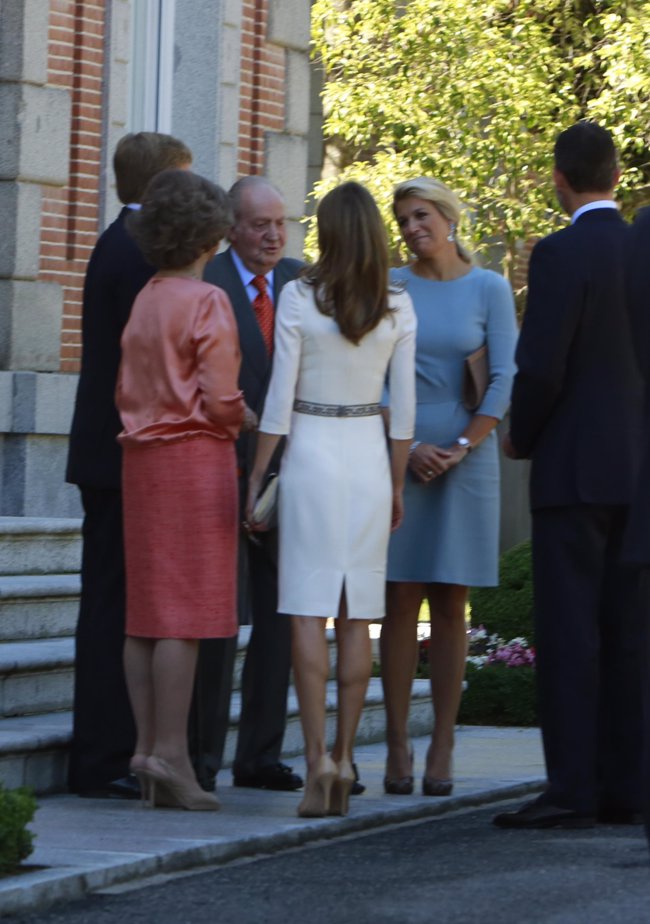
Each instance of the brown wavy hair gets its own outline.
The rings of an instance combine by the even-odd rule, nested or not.
[[[388,285],[389,253],[386,231],[378,208],[371,194],[361,185],[353,181],[348,181],[336,187],[324,196],[317,208],[319,259],[303,272],[303,278],[314,287],[316,305],[321,313],[335,319],[342,335],[353,343],[358,344],[366,333],[374,329],[391,310],[388,303]]]
[[[146,189],[140,210],[134,212],[127,218],[127,227],[147,261],[158,269],[179,269],[190,265],[208,249],[217,247],[233,221],[231,206],[226,191],[200,175],[184,170],[166,170],[155,176]]]
[[[114,152],[113,163],[118,197],[123,204],[140,203],[147,185],[156,174],[164,170],[183,167],[192,163],[192,153],[185,143],[171,135],[155,132],[139,132],[125,135],[119,141]]]

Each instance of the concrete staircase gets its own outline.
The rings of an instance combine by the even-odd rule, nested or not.
[[[39,794],[65,790],[68,743],[70,739],[74,659],[74,632],[78,607],[81,543],[79,519],[0,517],[0,780],[6,787],[30,786]],[[372,679],[357,737],[359,744],[380,741],[386,732],[380,680]],[[227,767],[234,756],[240,701],[238,684],[250,628],[243,626],[240,631],[229,731],[224,758]],[[410,729],[414,735],[426,733],[432,720],[427,681],[414,682]],[[303,743],[295,694],[292,688],[289,698],[289,715],[283,753],[288,757],[302,754]],[[328,739],[333,739],[336,702],[335,684],[331,681],[328,688]],[[329,633],[332,666],[335,658],[334,632]]]

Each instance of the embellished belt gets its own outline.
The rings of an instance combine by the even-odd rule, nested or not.
[[[381,408],[379,404],[342,405],[316,403],[295,399],[293,406],[293,410],[299,413],[318,416],[331,417],[361,417],[374,416],[381,413]]]

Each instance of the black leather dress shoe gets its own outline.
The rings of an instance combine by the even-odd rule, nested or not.
[[[624,809],[608,806],[603,806],[598,810],[597,817],[597,822],[601,824],[612,825],[639,825],[643,823],[643,814],[634,810]]]
[[[233,784],[237,787],[258,788],[279,791],[294,791],[303,787],[303,781],[301,777],[293,772],[291,768],[279,762],[276,764],[260,768],[255,774],[245,775],[237,773],[233,774]]]
[[[574,810],[556,806],[541,797],[525,804],[518,810],[498,814],[493,819],[493,824],[501,828],[521,829],[574,828],[592,828],[595,824],[595,816],[581,813]]]
[[[128,774],[127,776],[110,782],[104,786],[88,789],[79,790],[77,794],[83,798],[131,799],[139,799],[141,795],[140,787],[137,779],[134,774]]]
[[[360,795],[364,793],[367,787],[360,782],[358,769],[356,763],[352,763],[352,767],[355,775],[355,780],[351,788],[350,793],[352,795]]]

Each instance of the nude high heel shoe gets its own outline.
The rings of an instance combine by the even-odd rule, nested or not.
[[[332,785],[328,815],[337,815],[344,816],[348,814],[349,798],[352,787],[356,779],[356,775],[352,763],[348,761],[341,761],[338,766],[338,774]]]
[[[166,761],[162,758],[152,755],[147,761],[146,774],[149,780],[151,805],[161,807],[176,807],[191,811],[218,811],[221,806],[216,796],[203,790],[196,781],[182,775]]]
[[[140,789],[140,803],[142,808],[152,808],[150,780],[147,774],[147,756],[143,754],[134,754],[129,763],[129,771],[136,776]]]
[[[323,755],[319,760],[313,772],[308,774],[305,789],[305,794],[298,808],[298,817],[324,817],[328,812],[330,805],[330,796],[333,783],[337,776],[337,766],[329,755]]]

